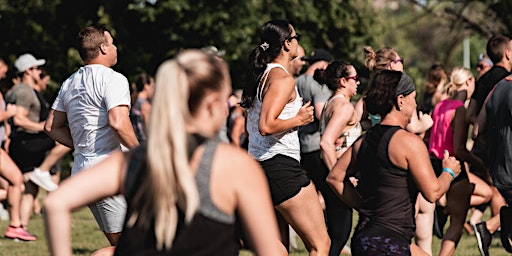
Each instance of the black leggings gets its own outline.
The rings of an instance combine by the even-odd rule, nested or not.
[[[322,195],[326,204],[325,216],[327,224],[327,228],[331,243],[329,255],[334,255],[339,256],[344,246],[348,241],[352,227],[352,209],[343,203],[341,199],[336,195],[330,186],[326,183],[326,178],[329,173],[329,171],[324,162],[320,156],[320,151],[315,151],[313,152],[301,154],[302,167],[306,170],[308,175]]]

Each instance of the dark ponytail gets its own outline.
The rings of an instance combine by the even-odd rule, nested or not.
[[[246,77],[246,84],[243,91],[242,100],[240,105],[245,108],[251,108],[255,99],[258,86],[261,76],[269,63],[275,59],[280,54],[284,41],[288,39],[291,35],[291,30],[290,23],[285,20],[272,20],[265,23],[259,30],[260,40],[260,44],[250,52],[248,60],[249,68]]]
[[[314,79],[321,84],[325,84],[332,92],[339,88],[339,80],[345,77],[345,78],[349,76],[349,67],[353,65],[345,61],[341,60],[334,60],[327,66],[325,70],[317,69],[314,73]]]

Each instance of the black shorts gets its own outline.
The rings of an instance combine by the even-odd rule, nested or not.
[[[273,203],[276,206],[298,194],[302,188],[308,186],[310,182],[310,180],[303,169],[301,168],[300,164],[296,159],[282,155],[276,155],[270,159],[259,162],[265,172],[269,185]]]
[[[13,136],[11,137],[11,141],[9,145],[9,154],[12,159],[16,164],[20,170],[24,173],[31,171],[36,167],[38,167],[43,161],[46,156],[46,153],[50,150],[55,146],[55,141],[45,134],[41,132],[36,134],[32,134],[20,132],[18,132]]]

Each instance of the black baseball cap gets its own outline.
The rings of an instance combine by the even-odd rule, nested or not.
[[[306,62],[312,63],[323,60],[329,62],[333,60],[333,57],[331,53],[324,49],[317,49],[313,51],[310,57],[304,57],[303,60],[308,61]]]

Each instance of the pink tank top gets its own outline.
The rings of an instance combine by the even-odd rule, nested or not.
[[[449,154],[452,156],[454,155],[453,148],[453,131],[451,127],[451,123],[455,114],[456,109],[465,105],[461,100],[446,99],[436,105],[433,112],[432,117],[434,123],[431,129],[429,144],[429,152],[435,155],[438,159],[443,159],[444,150],[448,150]]]

